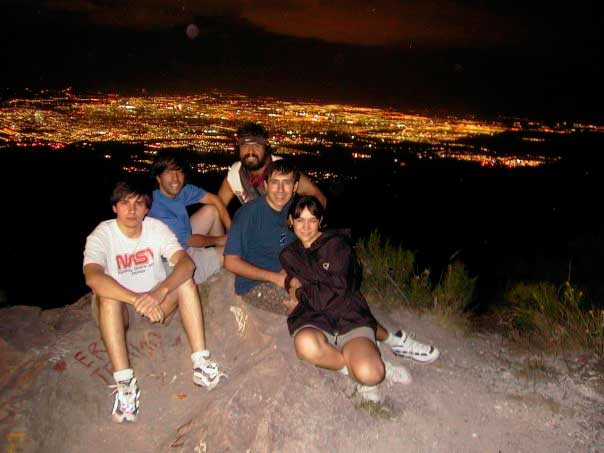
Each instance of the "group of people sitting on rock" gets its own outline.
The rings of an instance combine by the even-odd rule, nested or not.
[[[110,198],[115,218],[100,223],[86,240],[83,268],[87,284],[93,292],[93,311],[114,370],[115,394],[112,418],[116,423],[137,421],[140,391],[128,358],[126,331],[131,318],[141,316],[155,323],[168,321],[178,309],[190,345],[194,384],[208,388],[218,384],[222,375],[206,346],[202,307],[196,284],[204,282],[223,266],[236,275],[235,291],[245,302],[258,308],[285,315],[298,357],[317,366],[349,375],[357,384],[357,389],[367,399],[379,402],[378,384],[387,377],[404,384],[412,381],[405,367],[390,364],[382,359],[377,342],[387,343],[397,356],[428,364],[439,357],[438,348],[414,340],[404,331],[389,333],[373,316],[360,290],[361,270],[347,234],[339,231],[323,231],[322,224],[327,200],[319,188],[287,160],[272,154],[266,129],[257,123],[245,123],[236,132],[239,160],[231,166],[216,195],[186,182],[188,163],[175,151],[159,152],[152,167],[158,188],[151,193],[133,177],[117,183]],[[231,220],[227,207],[235,195],[242,204]],[[189,217],[187,206],[200,203],[202,207]]]

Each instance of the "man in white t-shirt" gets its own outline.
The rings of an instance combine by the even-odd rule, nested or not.
[[[145,218],[151,204],[151,194],[135,179],[117,183],[110,199],[117,218],[100,223],[87,239],[84,255],[83,269],[87,284],[94,293],[94,302],[98,304],[98,320],[101,334],[113,367],[116,393],[112,416],[114,422],[137,421],[140,391],[129,363],[125,332],[131,316],[136,316],[135,312],[153,322],[162,322],[178,308],[192,351],[194,384],[210,388],[217,384],[221,376],[215,363],[211,361],[205,343],[202,309],[197,288],[192,279],[195,265],[168,227],[157,219]],[[168,260],[173,270],[167,278],[162,262],[162,257]],[[133,307],[129,314],[128,306]]]
[[[226,207],[236,195],[242,205],[256,198],[266,196],[264,182],[267,169],[273,161],[281,159],[281,157],[273,155],[268,142],[268,132],[261,124],[250,122],[245,122],[238,129],[236,133],[237,146],[240,160],[234,163],[230,168],[219,189],[218,195]],[[297,191],[298,195],[311,195],[316,197],[325,208],[327,202],[326,198],[321,191],[304,173],[300,173],[299,185]]]

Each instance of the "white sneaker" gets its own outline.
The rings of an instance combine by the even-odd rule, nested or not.
[[[196,361],[193,372],[193,383],[199,386],[205,387],[209,390],[211,389],[219,383],[221,377],[225,375],[218,370],[217,364],[209,359],[209,352],[207,356]]]
[[[138,388],[136,378],[133,378],[128,381],[118,383],[109,387],[114,389],[115,398],[112,413],[112,418],[115,423],[121,423],[125,421],[130,422],[136,422],[139,410],[139,403],[140,389]]]
[[[384,399],[377,385],[372,386],[368,386],[357,383],[356,386],[356,391],[362,401],[367,401],[379,404],[383,403]]]
[[[348,370],[346,366],[345,365],[342,369],[338,370],[337,369],[338,373],[339,373],[345,376],[349,376],[349,374]]]
[[[412,379],[411,375],[405,367],[401,365],[395,365],[387,361],[384,361],[385,367],[385,380],[389,382],[403,384],[407,385],[411,383]]]
[[[431,345],[425,344],[412,339],[405,331],[401,330],[391,335],[391,338],[388,342],[394,354],[400,357],[412,359],[412,360],[423,363],[430,363],[435,361],[439,357],[440,353],[438,349]]]

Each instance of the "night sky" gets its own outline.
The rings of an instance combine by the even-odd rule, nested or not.
[[[522,115],[570,119],[604,120],[602,105],[602,17],[595,1],[578,0],[555,6],[547,1],[518,2],[467,0],[292,1],[96,0],[11,0],[2,2],[0,57],[3,61],[0,79],[3,96],[12,95],[13,90],[72,87],[76,90],[101,90],[129,94],[192,93],[213,88],[253,95],[277,96],[297,100],[348,102],[425,111]]]

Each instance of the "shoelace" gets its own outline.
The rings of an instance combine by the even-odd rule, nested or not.
[[[123,384],[119,383],[117,384],[109,385],[109,388],[113,389],[110,395],[111,396],[118,394],[118,400],[120,404],[120,407],[125,407],[134,406],[136,409],[136,387],[129,384]],[[121,393],[119,389],[123,389]]]
[[[410,335],[406,332],[402,331],[401,341],[402,345],[397,345],[394,347],[404,348],[408,350],[412,353],[428,353],[432,350],[432,346],[414,340],[414,335]]]
[[[197,368],[201,370],[205,373],[210,375],[214,375],[218,373],[218,367],[216,363],[207,359],[195,365],[196,370]]]
[[[405,343],[412,352],[427,353],[433,348],[429,345],[418,342],[410,338],[409,337]]]

